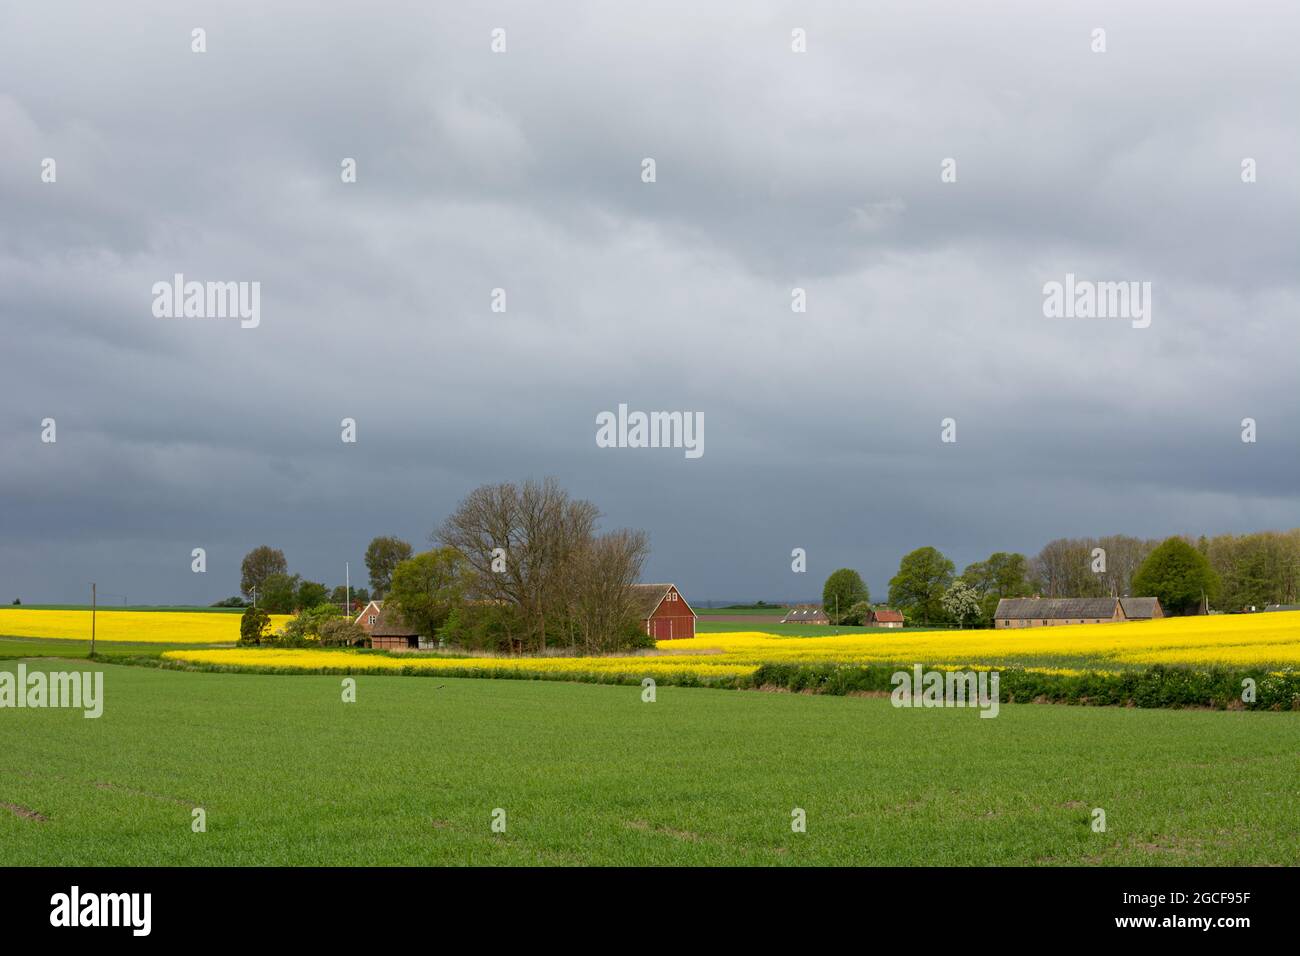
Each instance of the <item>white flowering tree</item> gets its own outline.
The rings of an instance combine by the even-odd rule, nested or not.
[[[941,604],[945,611],[958,622],[959,626],[963,628],[966,621],[972,619],[978,615],[980,608],[979,596],[976,590],[959,577],[944,592],[941,598]]]

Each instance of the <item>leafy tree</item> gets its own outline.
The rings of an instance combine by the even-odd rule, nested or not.
[[[351,592],[351,603],[354,611],[358,611],[370,601],[369,592],[363,587],[352,587]],[[348,601],[348,588],[344,585],[339,585],[332,590],[329,601],[342,607]]]
[[[329,602],[329,591],[325,584],[304,580],[299,583],[296,595],[296,604],[299,609],[310,609]]]
[[[966,621],[974,618],[980,613],[980,600],[975,589],[959,577],[945,590],[941,598],[941,603],[945,611],[963,627]]]
[[[1030,578],[1029,564],[1024,555],[1018,553],[996,552],[985,561],[971,563],[960,577],[975,590],[981,607],[976,623],[984,627],[991,627],[998,601],[1003,598],[1028,596],[1033,593],[1034,585]]]
[[[277,574],[282,575],[287,574],[287,564],[283,551],[265,546],[260,546],[250,551],[244,558],[241,565],[241,592],[246,596],[251,596],[255,587],[260,593],[267,578]]]
[[[22,602],[20,598],[15,598],[12,602],[12,606],[20,606]]]
[[[374,538],[367,547],[365,561],[369,574],[371,586],[377,598],[385,595],[389,589],[394,571],[401,562],[411,559],[413,552],[412,546],[407,542],[394,536],[380,536]]]
[[[1195,613],[1204,596],[1212,602],[1217,601],[1220,584],[1206,557],[1184,539],[1177,537],[1171,537],[1155,548],[1139,568],[1133,579],[1132,585],[1136,596],[1156,596],[1168,614]]]
[[[862,625],[866,623],[872,609],[869,601],[857,601],[849,610],[843,619],[843,623],[851,625]]]
[[[823,593],[823,608],[829,619],[836,624],[847,623],[853,606],[861,602],[869,602],[869,593],[867,587],[859,573],[854,569],[842,568],[831,573],[824,584]]]
[[[391,583],[386,600],[395,606],[407,624],[422,636],[433,637],[454,609],[461,605],[468,583],[468,564],[455,548],[441,547],[415,556],[398,564],[392,574]]]
[[[339,646],[343,647],[358,646],[364,643],[366,636],[365,631],[352,620],[338,616],[325,621],[319,626],[319,638],[322,646]]]
[[[952,561],[935,548],[927,546],[915,550],[906,555],[901,561],[898,573],[890,581],[889,602],[892,606],[910,611],[924,623],[943,619],[942,595],[952,582],[955,567]]]
[[[299,585],[299,576],[277,573],[265,578],[258,590],[258,606],[273,614],[289,614],[295,610]]]
[[[517,606],[506,602],[493,601],[460,605],[452,611],[435,635],[440,641],[472,649],[508,652],[514,650],[515,642],[525,633],[526,628]]]
[[[258,645],[263,642],[270,627],[270,618],[268,613],[260,607],[255,608],[250,606],[241,617],[239,644]]]
[[[332,621],[347,621],[333,604],[326,603],[301,611],[293,617],[273,639],[273,643],[283,646],[298,647],[321,642],[321,630]]]

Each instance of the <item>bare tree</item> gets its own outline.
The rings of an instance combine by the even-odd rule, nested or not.
[[[539,649],[546,650],[547,618],[563,612],[571,596],[572,580],[565,572],[574,556],[589,546],[600,511],[586,500],[572,498],[550,477],[542,482],[530,480],[520,486],[510,483],[481,486],[468,495],[435,533],[436,541],[459,550],[473,570],[472,596],[485,600],[504,600],[517,606]]]
[[[576,554],[570,564],[568,594],[570,601],[568,618],[579,633],[585,653],[596,653],[617,648],[638,616],[632,585],[636,583],[649,550],[647,537],[643,531],[623,529],[594,537]]]

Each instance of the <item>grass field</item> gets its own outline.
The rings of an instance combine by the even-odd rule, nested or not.
[[[76,640],[0,637],[0,660],[28,658],[88,658],[89,641]],[[96,656],[101,659],[155,657],[168,650],[182,650],[192,645],[183,644],[115,642],[96,645]]]
[[[661,688],[656,703],[642,703],[639,688],[542,682],[360,677],[356,704],[341,703],[339,677],[206,674],[87,664],[106,671],[104,716],[93,721],[67,710],[4,710],[0,762],[0,865],[141,864],[1300,864],[1300,720],[1289,714],[1007,705],[996,720],[980,720],[972,710],[898,710],[886,700]],[[793,807],[807,810],[807,833],[790,832]],[[506,810],[507,832],[494,835],[489,826],[494,808]],[[192,807],[207,813],[207,833],[191,833]],[[1091,831],[1091,809],[1105,809],[1107,832]]]

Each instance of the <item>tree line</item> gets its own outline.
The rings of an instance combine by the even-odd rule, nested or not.
[[[921,547],[905,555],[889,583],[888,604],[902,611],[910,624],[991,627],[999,599],[1021,597],[1097,597],[1156,596],[1168,614],[1195,613],[1204,607],[1231,612],[1297,603],[1300,586],[1300,529],[1207,537],[1176,536],[1162,540],[1115,535],[1050,540],[1033,558],[1017,552],[994,552],[987,559],[971,563],[958,576],[954,562],[934,547]],[[828,578],[823,593],[823,608],[836,624],[862,624],[870,607],[867,586],[855,570],[839,569]]]

